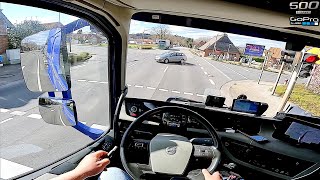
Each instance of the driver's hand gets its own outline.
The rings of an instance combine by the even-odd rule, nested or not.
[[[86,178],[89,177],[94,176],[102,172],[105,168],[110,162],[110,161],[107,157],[106,159],[108,153],[104,151],[101,150],[94,153],[89,154],[84,157],[78,165],[73,171],[78,174],[79,174],[83,175],[81,176]]]
[[[221,177],[219,172],[215,172],[211,175],[208,171],[207,169],[202,169],[202,173],[204,174],[205,180],[221,180]]]

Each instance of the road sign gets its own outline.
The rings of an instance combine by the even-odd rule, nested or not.
[[[265,48],[266,47],[262,45],[250,44],[246,44],[245,52],[244,53],[245,55],[254,56],[261,57],[263,54]]]

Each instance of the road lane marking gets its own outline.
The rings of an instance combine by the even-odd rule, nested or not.
[[[164,69],[164,73],[167,71],[168,67],[168,66]]]
[[[76,81],[80,82],[86,82],[88,80],[80,79]]]
[[[108,84],[108,82],[104,82],[102,81],[97,83],[104,84]]]
[[[210,63],[206,60],[205,61],[219,72],[224,75],[224,76],[230,80],[232,80],[229,76],[224,73],[219,69]]]
[[[134,87],[138,88],[142,88],[144,87],[140,85],[136,85]]]
[[[4,123],[13,119],[14,118],[8,118],[8,119],[1,121],[0,124]]]
[[[81,122],[81,123],[86,125],[88,123],[86,122],[78,121],[80,122]]]
[[[159,89],[159,91],[169,92],[168,91],[167,89]]]
[[[205,95],[197,94],[195,94],[199,97],[205,97]]]
[[[185,92],[183,93],[186,95],[193,95],[193,93]]]
[[[35,119],[41,119],[42,118],[40,114],[31,114],[28,116],[27,117]]]
[[[9,114],[21,116],[25,114],[26,114],[26,112],[18,111],[14,111]]]
[[[24,173],[29,171],[33,170],[32,168],[25,166],[11,161],[5,160],[7,159],[0,158],[0,162],[1,166],[0,167],[0,178],[3,179],[8,179],[13,177]]]
[[[221,64],[223,66],[237,74],[242,77],[246,79],[248,79],[248,78],[241,74],[230,68],[225,65]]]
[[[209,80],[212,85],[215,85],[214,81],[210,79]]]
[[[127,84],[128,87],[131,87],[133,85]]]
[[[87,82],[93,83],[97,83],[99,81],[94,80],[91,80]]]
[[[17,99],[19,100],[26,103],[26,101],[20,98]]]
[[[92,123],[91,128],[99,129],[105,131],[108,129],[106,128],[108,127],[97,124],[93,124]]]
[[[209,75],[208,74],[205,70],[204,73],[205,75]]]
[[[22,66],[22,71],[25,67],[26,66]]]
[[[151,87],[149,87],[148,85],[147,89],[155,90],[157,88]]]
[[[37,72],[37,79],[38,87],[39,91],[43,91],[42,90],[40,79],[40,59],[38,56],[38,65],[37,69],[38,67]]]
[[[180,94],[180,92],[175,90],[173,90],[170,92]]]
[[[9,112],[9,110],[8,109],[0,108],[0,112],[3,113]]]
[[[205,68],[201,67],[202,70]]]

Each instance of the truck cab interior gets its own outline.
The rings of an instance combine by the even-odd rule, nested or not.
[[[235,176],[239,179],[320,179],[320,118],[315,116],[307,116],[292,113],[294,108],[288,108],[269,117],[263,115],[270,106],[262,100],[260,102],[248,100],[243,96],[238,99],[230,99],[232,106],[226,106],[224,102],[226,97],[211,95],[203,95],[203,101],[176,96],[169,96],[162,100],[145,97],[130,95],[130,87],[126,76],[128,64],[127,60],[130,23],[133,19],[140,22],[155,23],[229,33],[284,42],[286,50],[300,51],[306,46],[319,47],[320,31],[319,26],[290,26],[288,18],[292,12],[288,7],[289,1],[241,1],[173,0],[152,1],[138,0],[77,0],[53,1],[41,0],[19,1],[14,0],[7,2],[53,10],[83,18],[97,28],[108,37],[108,89],[105,93],[109,93],[108,106],[105,110],[109,112],[110,126],[109,130],[102,132],[88,130],[87,135],[95,140],[79,150],[74,148],[74,152],[42,167],[17,176],[11,179],[49,179],[74,169],[85,155],[99,150],[110,151],[116,146],[118,147],[112,156],[110,167],[117,167],[123,169],[134,179],[204,179],[201,169],[206,168],[212,173],[218,170],[223,177]],[[50,124],[70,126],[76,126],[77,131],[84,132],[88,129],[77,119],[76,101],[72,100],[71,92],[72,86],[69,82],[66,62],[61,55],[60,63],[64,65],[65,72],[64,77],[58,77],[52,87],[42,88],[42,92],[49,92],[49,97],[39,98],[39,109],[43,119]],[[49,35],[49,39],[64,38],[61,31],[53,35]],[[25,80],[34,76],[23,69]],[[55,98],[52,93],[62,92],[63,98]],[[57,71],[62,67],[52,66],[52,74]],[[143,91],[137,84],[134,92]],[[58,48],[64,51],[64,44],[58,44]],[[58,112],[60,116],[52,115],[52,111]],[[97,175],[89,179],[98,179]],[[30,84],[26,81],[28,89]],[[140,70],[137,66],[135,71]]]

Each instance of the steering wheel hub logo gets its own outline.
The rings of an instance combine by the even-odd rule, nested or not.
[[[166,148],[166,153],[169,155],[174,155],[175,154],[177,150],[177,146],[170,146]]]

